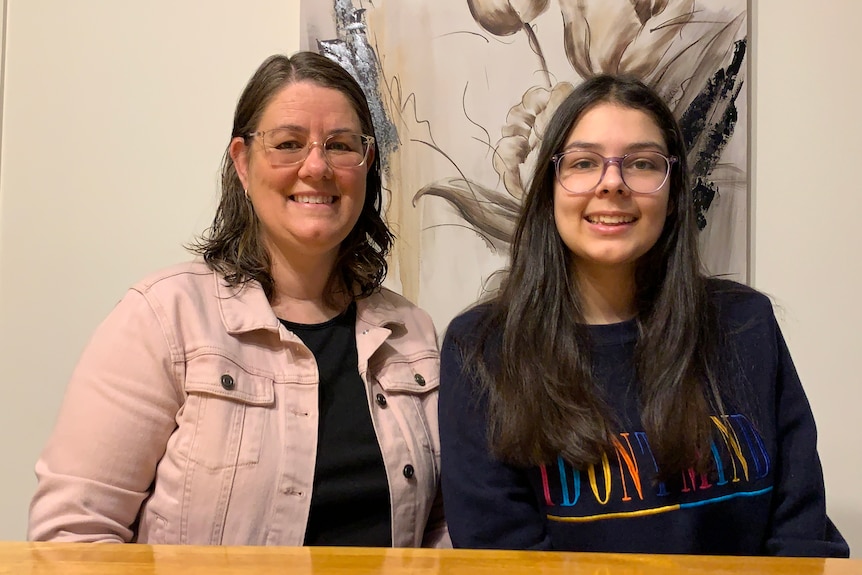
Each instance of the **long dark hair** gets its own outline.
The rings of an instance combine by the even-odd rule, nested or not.
[[[574,278],[578,272],[554,224],[554,154],[561,150],[571,129],[585,113],[600,103],[611,103],[649,114],[663,134],[669,154],[680,158],[672,170],[667,218],[657,243],[636,263],[635,281],[638,335],[634,361],[638,379],[641,419],[663,478],[686,468],[707,471],[711,437],[710,415],[724,411],[713,366],[717,348],[716,314],[711,306],[697,248],[697,229],[682,133],[672,113],[659,96],[636,78],[602,75],[584,81],[560,105],[549,124],[539,150],[532,179],[512,243],[511,264],[500,291],[488,306],[488,320],[475,345],[468,347],[465,365],[474,370],[489,400],[489,439],[496,456],[518,465],[538,465],[555,460],[558,455],[578,466],[598,462],[613,446],[616,418],[592,381],[589,334],[583,320],[583,302]]]
[[[188,249],[200,255],[211,268],[221,273],[230,285],[238,285],[253,280],[259,281],[270,301],[275,293],[275,283],[271,273],[271,261],[269,253],[261,238],[259,221],[245,193],[227,146],[222,162],[221,177],[221,198],[211,227]],[[340,91],[352,105],[360,121],[362,133],[375,136],[371,113],[365,95],[356,80],[338,64],[321,55],[311,52],[299,52],[292,56],[274,55],[263,62],[247,83],[236,106],[231,137],[247,138],[249,134],[256,131],[266,107],[283,88],[296,82],[309,81],[319,86]],[[354,299],[370,296],[382,284],[387,272],[386,258],[394,238],[382,217],[382,191],[379,154],[375,154],[367,172],[365,201],[356,225],[341,244],[333,273],[324,294],[324,302],[335,307],[338,302],[336,294],[344,287]]]

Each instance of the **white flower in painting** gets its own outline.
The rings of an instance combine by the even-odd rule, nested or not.
[[[487,31],[498,36],[506,36],[514,34],[522,29],[530,22],[548,9],[549,0],[466,0],[474,20],[478,23]]]
[[[573,85],[562,81],[549,90],[539,86],[531,88],[524,94],[521,102],[510,109],[505,125],[502,129],[502,138],[498,141],[493,158],[493,167],[503,180],[504,186],[510,195],[520,199],[524,193],[521,171],[527,157],[532,151],[538,148],[544,136],[547,125],[554,112],[560,104],[574,89]]]
[[[718,192],[744,180],[744,173],[738,168],[720,163],[723,151],[737,123],[736,101],[744,83],[747,39],[738,35],[745,23],[745,10],[736,15],[708,14],[695,7],[695,0],[559,0],[564,28],[564,48],[569,61],[579,77],[586,78],[600,74],[631,74],[644,80],[667,101],[680,123],[693,175],[692,193],[700,229],[707,227],[706,213]],[[497,36],[507,36],[523,30],[546,78],[546,86],[532,86],[509,111],[491,160],[506,192],[501,191],[461,176],[432,182],[418,191],[413,201],[425,195],[442,197],[458,210],[464,220],[494,247],[504,249],[512,237],[524,192],[524,178],[543,139],[548,121],[568,94],[575,88],[568,82],[553,83],[531,21],[547,10],[548,0],[467,0],[472,16],[483,29]],[[700,13],[705,17],[694,19],[694,13]]]
[[[680,27],[692,19],[694,0],[617,0],[585,1],[559,0],[565,28],[564,43],[568,59],[579,75],[585,78],[602,73],[630,73],[646,80],[655,72],[659,63],[680,31]]]

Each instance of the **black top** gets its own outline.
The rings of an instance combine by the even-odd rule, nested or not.
[[[311,503],[304,545],[389,547],[392,543],[390,494],[383,459],[371,418],[365,385],[359,374],[355,334],[356,306],[352,303],[344,313],[322,324],[306,325],[281,320],[282,324],[300,338],[316,358],[319,372],[319,409],[318,444]]]
[[[712,282],[711,295],[719,309],[719,320],[728,342],[722,351],[731,385],[746,390],[748,410],[713,419],[715,472],[708,476],[686,473],[672,481],[656,482],[656,465],[640,421],[633,356],[638,335],[636,321],[589,328],[594,379],[621,422],[615,448],[600,464],[579,469],[561,458],[528,470],[505,464],[491,456],[486,442],[487,398],[475,396],[476,382],[464,375],[456,341],[468,341],[484,320],[484,308],[473,309],[452,321],[442,348],[439,405],[444,505],[452,541],[456,547],[571,550],[575,551],[754,555],[849,556],[848,545],[826,515],[824,484],[816,444],[816,431],[812,413],[768,299],[755,291],[732,282]]]

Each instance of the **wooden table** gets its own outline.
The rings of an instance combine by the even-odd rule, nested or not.
[[[283,575],[403,575],[501,575],[506,574],[555,575],[559,574],[592,575],[654,575],[707,573],[728,575],[732,573],[778,575],[862,575],[862,560],[716,557],[493,551],[407,549],[246,547],[159,546],[137,545],[31,543],[9,542],[0,544],[0,575],[224,575],[228,574]]]

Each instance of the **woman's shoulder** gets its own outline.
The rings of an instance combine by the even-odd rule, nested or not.
[[[396,310],[411,310],[422,309],[406,297],[388,288],[382,286],[362,301],[369,307],[374,308],[387,307]]]
[[[436,341],[436,329],[430,315],[423,309],[405,297],[385,287],[381,287],[369,296],[357,301],[357,311],[359,318],[372,325],[401,324],[409,331],[420,331],[428,334],[429,338]]]
[[[271,327],[278,324],[260,282],[253,280],[231,286],[220,273],[210,268],[205,262],[196,259],[167,267],[150,274],[131,286],[125,298],[141,298],[154,308],[161,309],[166,315],[186,317],[190,314],[197,314],[224,316],[238,329],[251,323]]]
[[[365,298],[358,300],[357,304],[359,307],[376,314],[382,314],[393,318],[419,316],[428,317],[427,312],[406,297],[392,290],[385,287],[381,287]]]
[[[178,263],[161,269],[145,276],[133,285],[132,289],[143,292],[147,292],[156,289],[163,289],[175,286],[204,284],[209,285],[215,285],[210,280],[213,276],[213,271],[206,263],[198,259]]]

